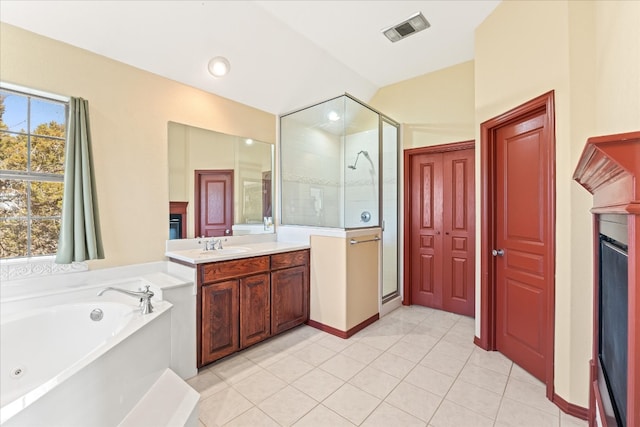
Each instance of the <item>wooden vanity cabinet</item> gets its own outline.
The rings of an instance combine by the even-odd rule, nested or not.
[[[198,283],[199,296],[198,301],[198,368],[307,321],[309,314],[309,250],[302,250],[271,255],[203,264],[199,266]]]
[[[307,321],[309,317],[309,251],[299,251],[298,252],[273,255],[271,261],[271,299],[272,303],[271,322],[271,329],[273,334],[280,333]]]
[[[202,324],[201,343],[202,365],[230,354],[239,349],[238,319],[238,280],[231,280],[204,286],[202,288]]]
[[[267,338],[271,335],[270,321],[270,278],[268,273],[256,275],[240,279],[240,302],[239,306],[240,326],[240,347],[244,348],[263,340]]]

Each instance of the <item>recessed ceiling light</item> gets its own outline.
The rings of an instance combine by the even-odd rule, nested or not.
[[[230,64],[226,57],[218,56],[211,59],[208,64],[208,70],[211,75],[217,78],[223,77],[225,75],[230,71]]]
[[[253,144],[253,140],[249,138],[250,139],[246,139],[245,143],[248,145],[252,145]]]
[[[327,116],[327,118],[331,121],[338,121],[340,118],[339,114],[335,111],[330,111]]]
[[[411,35],[430,27],[429,23],[421,12],[417,12],[402,22],[382,30],[382,33],[392,42],[396,42]]]

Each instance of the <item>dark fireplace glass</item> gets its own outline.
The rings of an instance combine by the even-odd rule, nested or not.
[[[169,239],[179,239],[183,238],[182,233],[182,214],[170,214],[169,221]]]
[[[600,242],[599,333],[599,356],[606,383],[617,420],[619,426],[626,426],[627,410],[628,328],[628,256],[626,246],[615,241],[601,234]]]

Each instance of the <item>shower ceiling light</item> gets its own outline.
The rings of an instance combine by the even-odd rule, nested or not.
[[[411,35],[430,27],[429,23],[421,12],[417,12],[402,22],[382,30],[382,33],[392,42],[396,42]]]
[[[334,112],[333,110],[328,113],[327,118],[331,121],[338,121],[340,118],[339,114],[335,111]]]
[[[208,70],[211,75],[217,78],[223,77],[225,75],[230,71],[230,64],[226,57],[218,56],[211,59],[208,64]]]

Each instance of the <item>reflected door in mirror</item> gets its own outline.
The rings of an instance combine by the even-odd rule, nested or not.
[[[233,213],[233,170],[195,170],[195,200],[196,204],[195,209],[195,235],[208,237],[232,235]]]

